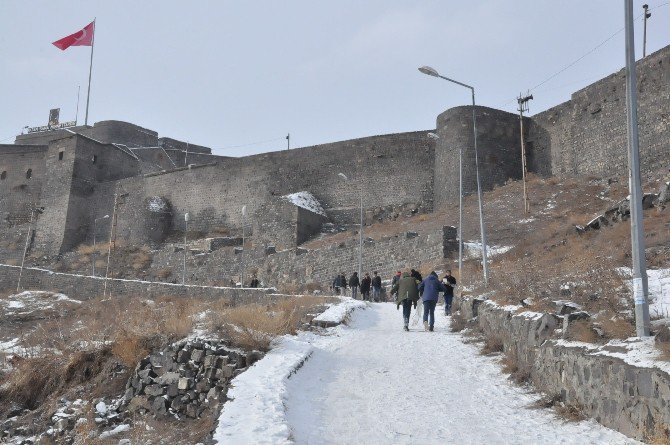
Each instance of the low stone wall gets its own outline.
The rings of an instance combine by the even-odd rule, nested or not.
[[[163,296],[187,297],[203,297],[221,299],[227,299],[231,305],[260,302],[266,303],[286,297],[281,295],[273,294],[267,289],[243,289],[239,288],[175,284],[135,280],[109,279],[107,283],[107,295],[114,296],[140,296],[147,298]],[[21,289],[47,290],[63,293],[74,299],[85,300],[103,295],[105,283],[104,277],[98,277],[59,273],[37,268],[24,268],[21,280]],[[0,292],[9,292],[16,291],[20,267],[0,264]]]
[[[556,315],[529,312],[517,314],[515,310],[499,306],[491,302],[469,297],[455,297],[454,306],[467,319],[473,318],[485,335],[501,338],[506,352],[516,355],[520,367],[528,367],[533,384],[540,390],[550,395],[559,395],[566,404],[578,406],[584,414],[604,425],[636,439],[643,440],[654,436],[660,427],[670,426],[670,375],[660,368],[637,366],[608,354],[617,352],[616,347],[594,345],[551,339],[551,334],[560,324]]]

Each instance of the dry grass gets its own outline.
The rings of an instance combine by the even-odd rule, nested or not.
[[[490,355],[500,353],[504,351],[504,345],[501,338],[493,335],[485,335],[484,342],[480,351],[480,355]]]
[[[154,274],[155,277],[160,280],[166,280],[171,276],[173,272],[172,268],[166,267],[167,268],[162,268],[155,271]]]
[[[543,409],[553,408],[558,416],[567,421],[580,421],[585,419],[582,408],[577,404],[566,404],[563,400],[561,394],[555,394],[553,395],[546,395],[534,403],[530,408]]]
[[[214,323],[232,342],[236,346],[246,349],[253,349],[267,351],[271,342],[275,337],[288,334],[295,334],[300,323],[307,314],[330,300],[319,297],[304,296],[281,300],[269,306],[254,304],[242,306],[222,308],[214,313]]]
[[[501,361],[503,368],[503,372],[510,375],[510,379],[517,384],[522,385],[528,383],[531,378],[531,368],[526,364],[522,364],[519,359],[515,350],[510,348],[504,355]]]
[[[609,313],[604,314],[606,315],[598,317],[599,323],[603,330],[606,339],[625,339],[635,335],[635,327],[631,320],[626,318],[616,316],[616,315],[609,316]]]
[[[664,325],[659,328],[656,334],[655,339],[655,345],[657,349],[661,352],[661,359],[663,360],[670,361],[670,328]]]
[[[582,342],[589,343],[597,343],[600,339],[598,335],[594,330],[590,321],[584,320],[578,320],[573,322],[569,326],[567,336],[569,340]]]
[[[450,325],[450,330],[453,332],[460,332],[464,330],[467,326],[467,322],[460,312],[452,313]]]

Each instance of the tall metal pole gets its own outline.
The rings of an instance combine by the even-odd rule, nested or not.
[[[245,245],[245,237],[246,215],[246,204],[242,208],[242,253],[241,251],[242,259],[241,287],[244,287],[246,271]]]
[[[90,92],[91,85],[92,69],[93,55],[94,49],[94,45],[96,30],[96,18],[94,18],[93,25],[93,35],[92,39],[90,60],[89,75],[88,84],[87,99],[86,106],[85,121],[85,125],[88,125],[89,106]]]
[[[187,161],[188,154],[189,148],[189,144],[187,141],[186,145],[186,149],[184,162],[184,166],[188,166]]]
[[[359,253],[358,272],[359,280],[362,280],[362,263],[363,241],[363,183],[361,178],[360,193],[360,219],[359,242]]]
[[[530,213],[530,208],[528,198],[527,185],[527,181],[526,177],[527,173],[527,159],[526,155],[524,131],[523,118],[523,113],[525,109],[526,105],[525,105],[529,100],[533,99],[533,95],[529,95],[523,98],[521,95],[517,98],[519,107],[518,110],[520,114],[520,138],[521,142],[522,164],[523,197],[524,199],[524,213],[526,214]]]
[[[459,218],[458,237],[459,247],[458,258],[459,280],[462,284],[462,270],[463,248],[463,148],[461,143],[459,149]]]
[[[473,87],[470,87],[472,94],[473,120],[474,145],[475,161],[479,211],[482,248],[482,256],[484,280],[485,286],[488,286],[488,280],[489,276],[488,271],[487,248],[487,240],[484,219],[483,204],[482,191],[480,179],[479,165],[478,158],[477,139],[475,99],[475,92]]]
[[[115,193],[114,198],[114,202],[112,218],[112,223],[110,226],[110,235],[108,247],[107,263],[106,265],[105,278],[103,292],[103,298],[106,297],[106,292],[108,284],[110,262],[112,246],[113,235],[115,227],[116,214],[117,210],[118,202],[118,193]]]
[[[186,276],[186,268],[187,246],[187,234],[188,228],[189,214],[188,212],[184,214],[185,225],[184,238],[184,245],[183,266],[183,275],[182,284],[185,284]]]
[[[75,125],[76,127],[78,120],[78,113],[80,98],[80,85],[78,85],[77,101],[76,106],[76,110]]]
[[[649,8],[647,4],[643,5],[644,12],[643,43],[643,58],[646,57],[646,46],[647,26],[647,19],[651,17],[651,13],[648,12],[648,8]]]
[[[287,143],[287,151],[290,150],[290,133],[288,133],[286,137]]]
[[[26,238],[26,242],[24,248],[22,260],[17,285],[17,294],[20,290],[20,287],[22,275],[22,272],[24,268],[25,259],[27,251],[29,244],[30,237],[32,232],[32,226],[34,213],[35,209],[31,207],[31,212],[30,217],[28,231]]]
[[[96,242],[96,234],[97,222],[97,218],[94,218],[94,222],[93,241],[93,251],[92,272],[92,276],[95,277],[96,273],[95,268],[95,264],[97,259]]]
[[[648,301],[648,281],[646,269],[644,231],[642,207],[642,197],[639,152],[639,143],[637,105],[637,91],[634,43],[634,27],[633,0],[624,0],[625,8],[626,69],[626,96],[628,131],[629,189],[630,193],[631,233],[633,269],[633,294],[635,306],[636,328],[637,336],[642,337],[650,335],[650,323]]]

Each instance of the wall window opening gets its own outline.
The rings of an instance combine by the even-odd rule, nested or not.
[[[59,160],[63,160],[64,152],[62,151],[60,151],[58,157]]]
[[[6,171],[2,171],[2,173],[0,173],[0,180],[5,180],[7,176],[7,172]]]
[[[26,172],[26,179],[30,179],[32,176],[32,169],[28,169]]]
[[[97,155],[93,155],[92,158],[92,163],[95,164],[96,164],[97,160]]]

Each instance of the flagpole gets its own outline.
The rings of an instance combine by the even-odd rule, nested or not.
[[[95,31],[96,25],[95,27],[96,18],[94,18],[93,25],[94,23],[93,30],[93,35],[92,39],[89,73],[88,87],[87,96],[86,108],[85,119],[85,125],[88,125],[89,103],[90,96],[91,80],[92,70],[93,56],[95,36]]]

